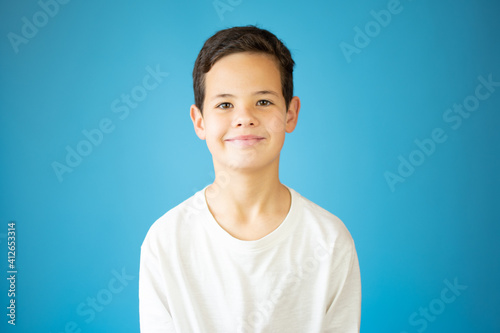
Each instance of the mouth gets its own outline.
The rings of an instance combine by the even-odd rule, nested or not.
[[[255,145],[265,139],[264,137],[252,135],[243,135],[239,136],[233,137],[227,139],[225,141],[238,146],[243,146],[243,147]]]

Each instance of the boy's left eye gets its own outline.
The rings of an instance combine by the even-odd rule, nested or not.
[[[270,101],[266,100],[259,100],[257,103],[257,105],[262,106],[268,106],[272,104]]]

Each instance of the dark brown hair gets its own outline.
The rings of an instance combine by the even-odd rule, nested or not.
[[[200,51],[194,65],[193,74],[193,83],[195,103],[198,108],[203,112],[203,104],[205,97],[205,74],[208,73],[215,63],[223,57],[232,54],[242,52],[258,52],[268,54],[275,57],[279,66],[281,81],[282,91],[286,104],[287,111],[290,102],[293,96],[293,68],[295,64],[287,47],[275,35],[268,31],[254,26],[245,26],[243,27],[236,27],[220,30],[207,40]]]

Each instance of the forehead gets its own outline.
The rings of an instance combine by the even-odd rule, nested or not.
[[[278,61],[274,56],[263,53],[240,52],[224,56],[215,63],[205,77],[205,87],[207,97],[214,94],[228,93],[229,94],[242,94],[256,90],[274,90],[281,94],[281,79]]]

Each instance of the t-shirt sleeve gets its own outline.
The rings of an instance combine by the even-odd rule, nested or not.
[[[159,258],[158,253],[158,249],[147,235],[141,249],[139,284],[139,301],[140,329],[141,333],[176,333],[173,323],[169,310],[165,289],[165,285]]]
[[[334,284],[336,289],[335,296],[327,311],[324,324],[324,332],[339,332],[352,333],[360,331],[361,308],[361,287],[360,272],[357,254],[355,248],[354,243],[351,238],[349,243],[345,252],[344,258],[336,267],[336,281]],[[340,280],[337,279],[339,277],[338,272],[342,272],[340,275]]]

